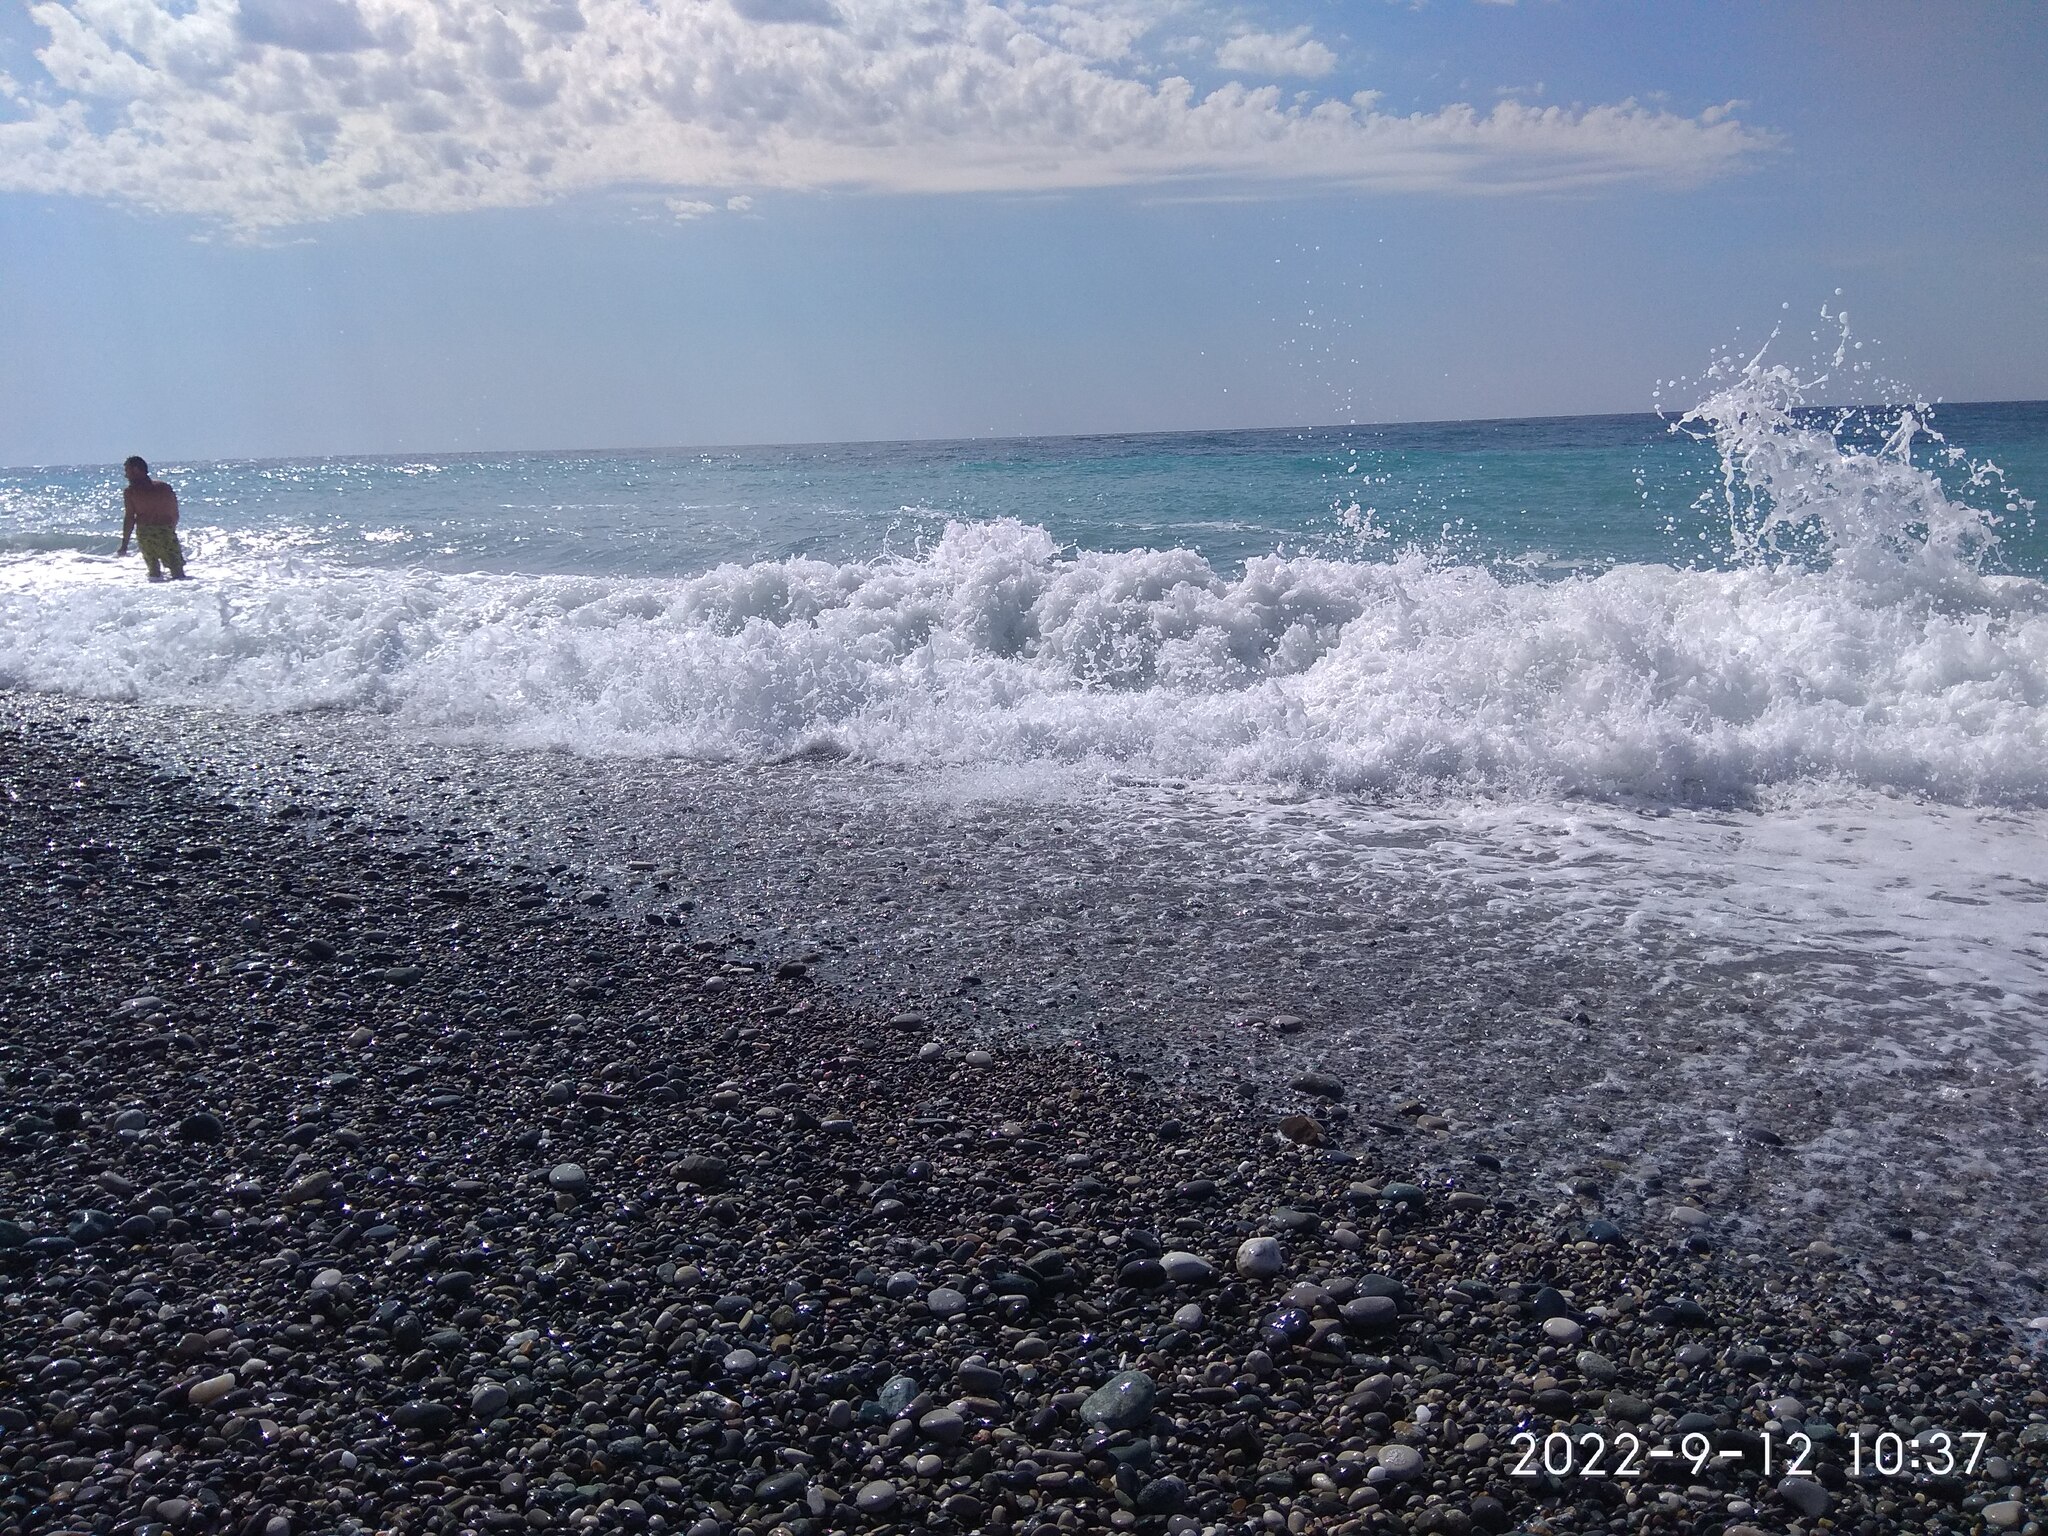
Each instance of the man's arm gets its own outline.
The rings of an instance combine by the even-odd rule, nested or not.
[[[135,525],[134,489],[131,487],[123,490],[124,510],[123,529],[118,553],[123,555],[127,553]]]

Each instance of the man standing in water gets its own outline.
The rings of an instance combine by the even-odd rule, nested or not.
[[[119,554],[126,556],[132,534],[146,562],[150,581],[165,580],[163,567],[168,566],[170,580],[185,580],[183,555],[176,532],[179,515],[178,499],[171,485],[150,478],[148,463],[139,456],[130,456],[123,465],[129,483],[124,491],[124,524]]]

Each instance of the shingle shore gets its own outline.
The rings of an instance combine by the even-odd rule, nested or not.
[[[554,905],[446,851],[273,821],[127,756],[18,719],[0,722],[0,1070],[0,1528],[31,1531],[980,1530],[1595,1531],[2038,1530],[2048,1397],[2005,1325],[1871,1290],[1826,1253],[1764,1265],[1654,1242],[1599,1241],[1512,1183],[1423,1189],[1344,1153],[1347,1084],[1306,1084],[1297,1100],[1264,1108],[1149,1083],[1092,1054],[936,1040],[922,1019],[861,1016],[833,1004],[807,960]],[[1892,1443],[1946,1431],[1979,1460],[1972,1477],[1844,1475],[1858,1437],[1867,1467]],[[1541,1475],[1515,1435],[1572,1432],[1574,1470]],[[1587,1475],[1595,1435],[1611,1468],[1636,1437],[1642,1478]],[[1810,1478],[1782,1479],[1796,1432],[1818,1441]],[[1694,1433],[1714,1462],[1648,1458]]]

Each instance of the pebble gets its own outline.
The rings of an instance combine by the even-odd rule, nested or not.
[[[1378,1469],[1390,1480],[1400,1481],[1414,1477],[1422,1471],[1425,1459],[1420,1451],[1408,1445],[1395,1443],[1380,1447],[1376,1457]]]
[[[931,1289],[926,1295],[926,1306],[933,1315],[942,1319],[955,1317],[967,1312],[969,1305],[968,1297],[957,1289],[942,1286]]]
[[[192,1383],[187,1392],[187,1399],[195,1407],[205,1406],[225,1396],[240,1384],[234,1374],[225,1372],[205,1377]]]
[[[1982,1513],[1987,1524],[1997,1529],[2007,1530],[2019,1527],[2025,1516],[2025,1506],[2018,1501],[2003,1500],[1985,1506]]]
[[[1802,1476],[1787,1476],[1777,1484],[1776,1491],[1785,1503],[1809,1520],[1817,1519],[1826,1513],[1831,1501],[1828,1491],[1815,1479]]]
[[[894,1483],[885,1479],[876,1479],[863,1484],[857,1491],[855,1499],[856,1506],[861,1513],[872,1515],[884,1514],[894,1509],[898,1502],[898,1491]]]
[[[1340,1078],[1325,1072],[1312,1071],[1301,1073],[1292,1079],[1289,1086],[1294,1091],[1333,1101],[1340,1101],[1345,1095],[1345,1086]]]
[[[590,1188],[590,1179],[585,1169],[576,1163],[565,1162],[553,1166],[548,1173],[547,1180],[550,1187],[558,1192],[576,1196],[587,1194]]]
[[[1581,1374],[1590,1382],[1603,1385],[1611,1383],[1618,1378],[1618,1369],[1614,1362],[1598,1352],[1584,1349],[1576,1358],[1576,1364]]]
[[[1284,1260],[1278,1240],[1269,1236],[1254,1236],[1241,1243],[1237,1251],[1235,1263],[1239,1274],[1251,1279],[1267,1279],[1278,1275],[1284,1267]]]
[[[1564,1347],[1576,1344],[1584,1337],[1584,1329],[1579,1323],[1567,1317],[1553,1317],[1545,1320],[1542,1325],[1543,1334],[1551,1343]]]
[[[1113,1430],[1134,1429],[1150,1420],[1156,1399],[1156,1388],[1150,1376],[1139,1370],[1127,1370],[1118,1373],[1087,1396],[1078,1407],[1083,1422],[1095,1427]]]
[[[1381,1295],[1354,1296],[1340,1305],[1338,1313],[1345,1324],[1365,1332],[1379,1331],[1398,1325],[1400,1306],[1394,1297]]]
[[[1215,1279],[1216,1268],[1205,1258],[1197,1254],[1181,1250],[1169,1250],[1161,1255],[1158,1261],[1166,1280],[1176,1285],[1206,1285]]]
[[[682,1156],[674,1165],[675,1174],[680,1184],[710,1191],[724,1190],[728,1185],[730,1173],[729,1165],[724,1158],[709,1154],[693,1153]]]

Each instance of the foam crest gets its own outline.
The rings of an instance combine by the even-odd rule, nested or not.
[[[864,564],[795,560],[726,566],[683,580],[429,574],[256,561],[205,582],[149,587],[106,563],[59,557],[0,566],[0,681],[44,691],[275,712],[339,708],[378,711],[414,728],[572,751],[754,761],[822,751],[910,765],[1073,763],[1143,773],[1400,793],[1449,789],[1721,801],[1779,784],[1832,779],[1964,802],[2048,803],[2048,597],[2037,582],[1971,575],[1973,598],[1870,586],[1854,569],[1781,563],[1721,571],[1639,565],[1548,583],[1409,554],[1380,563],[1268,555],[1229,575],[1187,551],[1073,552],[1028,523],[953,524],[925,551]]]
[[[1706,377],[1716,387],[1671,428],[1710,436],[1720,459],[1720,486],[1700,503],[1725,515],[1737,563],[1768,564],[1781,560],[1833,564],[1879,594],[1895,592],[1903,584],[1973,601],[1982,594],[1977,579],[1984,558],[1997,547],[1998,516],[1951,496],[1930,464],[1936,459],[1960,468],[1966,487],[1998,493],[2014,513],[2033,506],[2005,489],[2002,471],[1989,461],[1974,461],[1933,428],[1925,402],[1879,411],[1818,411],[1810,403],[1849,362],[1851,342],[1846,314],[1822,307],[1822,318],[1840,327],[1832,358],[1809,373],[1767,358],[1770,344],[1739,365],[1731,355],[1717,359]],[[1860,446],[1846,431],[1852,423],[1880,428],[1877,442]]]

